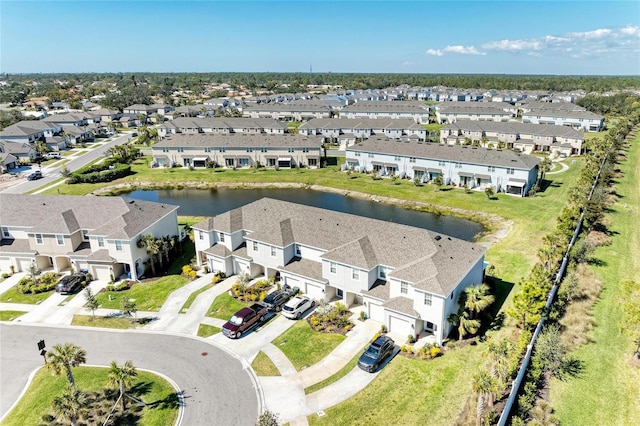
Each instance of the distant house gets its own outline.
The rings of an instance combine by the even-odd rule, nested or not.
[[[596,132],[601,131],[604,127],[604,117],[600,115],[587,111],[545,110],[533,109],[522,113],[522,123],[544,124],[570,127],[577,130],[582,129],[589,132]]]
[[[340,112],[340,117],[349,119],[366,118],[411,119],[418,123],[429,123],[429,106],[420,102],[410,101],[359,101],[355,103],[344,107]]]
[[[494,102],[446,102],[436,106],[436,118],[439,124],[453,123],[459,120],[486,121],[507,122],[514,118],[517,113],[517,109],[509,104]]]
[[[219,117],[196,118],[186,117],[180,117],[164,123],[158,127],[159,136],[163,137],[167,135],[181,133],[187,134],[202,133],[227,134],[236,133],[251,133],[255,134],[259,133],[270,134],[284,134],[287,129],[287,124],[277,120],[268,118],[252,119],[253,118]]]
[[[180,133],[166,137],[152,146],[153,161],[159,166],[171,166],[175,165],[198,168],[203,168],[213,165],[229,168],[245,168],[263,166],[277,168],[292,168],[298,166],[316,168],[321,166],[322,145],[319,140],[301,135],[283,134],[252,134],[248,133],[190,134]]]
[[[51,137],[63,131],[60,125],[53,123],[49,123],[42,120],[25,120],[8,126],[0,132],[0,138],[9,141],[27,143],[34,143],[39,140],[44,140],[45,137]]]
[[[18,142],[6,140],[0,140],[0,152],[8,156],[9,154],[13,156],[17,161],[21,160],[28,163],[37,158],[37,152],[34,145],[28,143],[22,142]]]
[[[333,115],[331,106],[328,101],[308,100],[301,100],[290,102],[260,103],[249,106],[243,110],[243,117],[254,118],[271,118],[283,121],[304,121],[316,118],[329,118]]]
[[[380,176],[398,176],[429,183],[441,175],[445,184],[482,190],[490,185],[497,191],[521,196],[525,196],[537,181],[540,158],[507,150],[482,148],[478,147],[445,145],[432,143],[398,142],[377,138],[372,138],[348,148],[346,152],[346,161],[347,167],[363,172],[373,172]]]
[[[149,234],[157,238],[178,235],[177,206],[151,202],[130,200],[119,197],[90,197],[0,194],[1,215],[0,220],[1,237],[0,244],[0,271],[10,273],[11,267],[18,272],[28,272],[33,264],[41,271],[51,270],[55,272],[86,270],[96,279],[107,281],[124,276],[135,280],[143,275],[149,255],[138,243],[143,236]]]
[[[5,173],[10,170],[18,167],[18,158],[11,153],[7,153],[0,151],[0,174]],[[0,147],[1,150],[1,144]]]
[[[271,199],[265,198],[207,219],[193,226],[197,263],[215,272],[221,271],[228,275],[246,273],[253,277],[278,275],[283,283],[298,287],[311,298],[322,301],[339,301],[348,306],[362,306],[368,317],[384,324],[390,332],[403,336],[432,335],[441,344],[453,328],[447,320],[449,315],[458,311],[458,298],[466,287],[482,283],[485,250],[482,246],[423,229]]]
[[[336,141],[343,147],[351,145],[358,139],[366,139],[373,136],[384,136],[391,139],[396,139],[422,141],[426,140],[427,136],[427,131],[422,125],[418,124],[412,119],[397,119],[383,118],[371,119],[367,118],[363,119],[331,118],[329,119],[313,119],[300,125],[297,132],[310,136],[321,136],[324,142],[331,142]]]
[[[154,104],[150,105],[140,104],[136,104],[125,107],[122,112],[125,114],[141,115],[140,114],[144,115],[148,118],[154,118],[154,115],[157,114],[163,116],[169,113],[175,109],[173,106],[162,104]]]
[[[582,153],[582,145],[584,141],[584,132],[564,126],[511,122],[505,122],[460,120],[441,128],[440,133],[440,142],[453,145],[460,144],[478,144],[484,147],[496,147],[502,142],[505,148],[516,149],[528,154],[535,152],[546,152],[552,154],[578,155]]]

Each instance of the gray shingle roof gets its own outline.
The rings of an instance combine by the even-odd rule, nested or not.
[[[454,123],[445,126],[444,129],[471,131],[484,132],[482,131],[497,132],[502,132],[512,134],[521,134],[558,137],[564,137],[576,139],[584,139],[584,131],[578,131],[568,126],[558,126],[554,125],[512,122],[478,121],[468,120],[459,120]]]
[[[91,235],[99,235],[112,239],[128,239],[137,235],[149,226],[177,209],[177,206],[152,202],[132,200],[119,197],[88,197],[10,194],[0,194],[0,203],[2,210],[1,222],[3,226],[19,226],[28,228],[28,232],[45,233],[70,233],[77,229],[89,230]]]
[[[413,308],[414,300],[408,298],[406,297],[400,296],[387,300],[383,305],[384,307],[397,312],[408,315],[412,317],[418,317],[421,315]]]
[[[181,128],[216,129],[228,129],[228,130],[240,128],[253,129],[287,129],[287,124],[280,121],[268,118],[241,118],[237,117],[227,118],[221,118],[215,117],[209,118],[187,117],[180,117],[162,125],[166,127]]]
[[[308,259],[302,259],[295,256],[288,264],[283,267],[279,267],[278,270],[289,272],[296,275],[313,279],[317,281],[324,282],[328,281],[322,276],[322,264]]]
[[[284,134],[280,135],[235,133],[229,134],[178,134],[168,136],[152,146],[154,151],[167,147],[223,147],[227,148],[238,147],[252,147],[256,148],[265,147],[298,147],[319,148],[322,144],[320,140],[316,138],[297,134]]]
[[[314,118],[302,124],[299,129],[387,129],[415,129],[427,132],[425,128],[411,119],[371,118],[358,119],[338,118],[329,118],[325,119],[319,118]]]
[[[418,228],[277,200],[265,198],[214,217],[211,221],[200,222],[205,228],[226,231],[232,215],[242,212],[241,228],[250,231],[248,238],[275,245],[282,237],[273,235],[280,229],[280,223],[288,220],[296,243],[324,251],[322,258],[368,269],[377,265],[384,265],[397,270],[400,276],[412,277],[420,288],[431,289],[435,294],[448,295],[476,262],[483,256],[485,249],[478,245],[450,237],[436,238],[436,233]],[[435,265],[437,273],[430,284],[421,284],[425,262]],[[198,223],[193,229],[201,229]],[[395,271],[388,276],[395,277]]]
[[[420,102],[378,101],[360,101],[351,105],[345,106],[341,111],[350,112],[387,112],[400,113],[398,112],[411,113],[428,114],[429,110],[429,106]]]
[[[347,156],[352,157],[354,152],[376,153],[396,155],[426,159],[460,162],[462,163],[498,166],[526,170],[530,170],[541,162],[539,158],[508,150],[492,149],[478,147],[446,145],[435,143],[398,142],[379,138],[372,138],[347,148]]]

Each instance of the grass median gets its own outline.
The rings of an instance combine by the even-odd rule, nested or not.
[[[341,343],[345,339],[344,335],[331,333],[322,333],[313,331],[306,320],[300,320],[272,342],[277,347],[287,356],[297,370],[299,371],[320,361]]]
[[[170,275],[151,281],[140,283],[135,283],[130,289],[116,292],[100,292],[95,296],[101,308],[114,309],[120,309],[122,305],[122,298],[135,299],[136,307],[138,311],[158,311],[172,292],[186,284],[188,280],[182,276],[176,275]]]

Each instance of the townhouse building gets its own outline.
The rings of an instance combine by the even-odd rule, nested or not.
[[[351,145],[358,139],[366,139],[370,137],[378,135],[393,139],[397,139],[423,141],[427,139],[427,130],[421,125],[410,119],[399,119],[383,118],[371,119],[367,118],[363,119],[359,118],[350,119],[346,118],[331,118],[329,119],[313,119],[302,124],[298,129],[298,133],[310,136],[321,136],[324,142],[331,142],[336,141],[343,147]]]
[[[494,121],[507,122],[516,117],[517,109],[511,105],[504,103],[482,102],[478,103],[468,102],[446,102],[436,106],[436,119],[439,124],[453,123],[459,120],[488,121]]]
[[[532,109],[522,113],[522,123],[544,124],[570,127],[577,130],[581,129],[590,132],[598,132],[604,129],[604,117],[600,115],[588,111],[570,110],[572,111],[564,110]]]
[[[346,150],[346,163],[348,168],[356,171],[374,173],[380,176],[398,176],[429,183],[441,175],[444,184],[483,190],[490,185],[497,191],[524,197],[537,181],[540,158],[507,150],[465,146],[447,145],[432,143],[399,142],[376,138],[372,138],[354,145]]]
[[[168,136],[152,146],[153,162],[157,165],[163,167],[171,167],[175,165],[198,168],[204,168],[210,166],[216,166],[228,168],[245,168],[262,166],[277,168],[292,168],[297,166],[312,168],[321,167],[321,159],[323,155],[322,143],[316,138],[295,134],[254,134],[250,133],[212,134],[178,134]]]
[[[478,144],[484,147],[496,147],[503,142],[505,148],[518,150],[527,154],[534,152],[545,152],[555,155],[581,155],[584,141],[584,132],[576,130],[570,127],[540,124],[513,122],[501,122],[460,120],[441,128],[440,133],[440,139],[442,143],[453,145],[466,144]]]
[[[178,133],[187,134],[209,133],[218,134],[246,133],[251,134],[284,134],[287,130],[287,124],[277,120],[269,118],[247,118],[209,117],[205,118],[189,117],[180,117],[164,123],[158,127],[158,133],[160,137]]]
[[[432,333],[438,343],[442,343],[452,329],[446,317],[458,311],[457,300],[466,287],[483,282],[485,247],[424,229],[265,198],[207,219],[193,227],[198,265],[209,267],[211,271],[221,271],[228,275],[246,273],[253,277],[260,276],[277,277],[286,284],[297,287],[314,299],[328,301],[339,300],[347,306],[360,305],[364,307],[368,317],[384,323],[391,332],[414,336]]]
[[[177,206],[152,202],[140,201],[118,197],[93,197],[8,194],[0,193],[0,204],[2,208],[0,219],[0,271],[30,272],[32,266],[42,271],[62,272],[71,269],[89,271],[95,279],[109,280],[123,276],[138,279],[144,272],[149,255],[139,242],[142,237],[149,234],[157,238],[178,236]]]
[[[379,118],[398,119],[410,119],[418,123],[428,123],[429,119],[430,107],[422,103],[413,101],[359,101],[355,103],[344,107],[338,115],[342,118],[352,119],[359,118],[366,118],[375,119]]]
[[[329,118],[333,116],[332,108],[329,101],[311,100],[298,100],[300,101],[267,103],[263,102],[250,105],[243,109],[243,117],[252,118],[270,118],[283,121],[306,121],[315,118]]]

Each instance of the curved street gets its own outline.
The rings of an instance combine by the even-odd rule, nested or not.
[[[43,358],[36,347],[39,340],[44,339],[49,350],[56,343],[72,342],[87,350],[87,365],[108,365],[113,359],[120,363],[130,359],[136,367],[160,372],[172,379],[183,393],[185,407],[182,425],[254,425],[260,409],[257,394],[256,384],[249,366],[245,367],[239,359],[201,339],[147,331],[126,330],[94,330],[76,327],[64,327],[0,323],[0,386],[2,390],[0,398],[0,415],[4,415],[18,398],[27,382],[30,373],[43,364]]]

